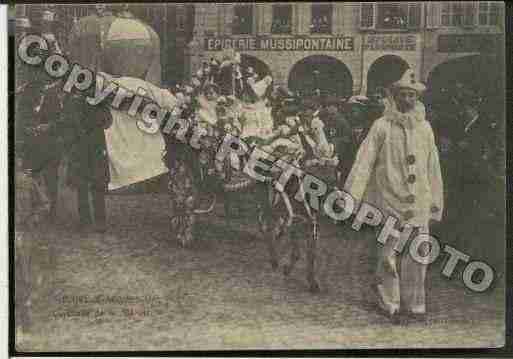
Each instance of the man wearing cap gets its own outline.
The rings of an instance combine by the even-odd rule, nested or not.
[[[378,243],[377,283],[374,287],[377,295],[379,308],[396,321],[400,312],[406,314],[401,318],[425,319],[426,308],[424,287],[427,265],[418,262],[415,258],[431,259],[430,246],[426,241],[418,249],[418,257],[411,257],[409,247],[411,240],[418,234],[429,234],[429,225],[431,220],[441,221],[443,208],[443,187],[438,154],[432,129],[425,117],[425,106],[418,100],[418,96],[425,90],[425,86],[416,80],[412,70],[408,69],[399,81],[395,82],[390,88],[392,96],[387,99],[385,115],[375,121],[357,153],[355,162],[345,184],[345,190],[350,193],[358,204],[364,201],[379,209],[383,214],[383,223],[391,215],[397,220],[393,228],[401,232],[401,243],[406,243],[400,253],[393,249],[400,239],[386,234],[385,244]],[[402,241],[408,238],[408,242]]]
[[[77,192],[78,212],[80,219],[80,229],[87,231],[92,230],[103,233],[107,230],[106,219],[106,195],[110,178],[109,164],[104,130],[108,128],[112,120],[111,113],[105,105],[91,106],[78,94],[70,94],[65,98],[63,114],[61,120],[63,136],[69,147],[68,151],[69,161],[68,184],[75,188]]]
[[[342,157],[336,169],[336,182],[343,184],[352,167],[359,143],[356,137],[357,132],[353,127],[353,123],[355,119],[351,118],[353,111],[351,108],[356,105],[351,101],[345,102],[340,111],[336,114],[335,122],[332,126],[331,136],[332,138],[331,142],[336,143],[336,152]]]
[[[220,94],[225,96],[234,95],[235,89],[235,71],[238,64],[236,53],[232,48],[224,50],[223,55],[223,60],[220,65],[215,83],[219,86],[220,90]]]
[[[242,101],[249,103],[253,103],[258,101],[258,97],[255,93],[253,88],[258,79],[258,75],[251,66],[246,69],[246,72],[242,82],[241,83],[242,85],[237,95]]]
[[[41,33],[43,38],[49,43],[50,47],[49,51],[52,53],[62,54],[63,53],[60,47],[57,39],[54,33],[54,29],[56,17],[56,13],[52,6],[47,6],[45,10],[43,11],[41,21]]]
[[[340,140],[338,144],[338,152],[341,156],[341,160],[337,169],[337,183],[344,183],[348,176],[356,157],[357,152],[363,140],[369,131],[372,124],[367,109],[368,98],[360,95],[356,95],[351,97],[345,102],[343,110],[343,117],[339,122]]]
[[[51,205],[48,219],[53,222],[56,218],[56,211],[58,191],[58,169],[61,155],[61,151],[58,143],[60,135],[59,118],[62,109],[61,92],[62,80],[56,80],[40,69],[28,69],[25,65],[21,65],[24,70],[29,70],[24,73],[29,76],[28,81],[24,86],[23,93],[20,97],[16,114],[17,138],[23,145],[19,148],[23,158],[23,162],[26,169],[30,169],[35,177],[41,176],[44,181],[45,186]],[[51,31],[54,19],[54,12],[49,8],[43,12],[41,21],[42,34],[49,43],[51,52],[59,52],[60,48],[54,35]]]
[[[212,57],[210,60],[209,64],[208,64],[210,69],[209,74],[209,82],[211,83],[215,82],[216,77],[218,76],[219,66],[220,66],[218,60],[217,62],[216,58]]]

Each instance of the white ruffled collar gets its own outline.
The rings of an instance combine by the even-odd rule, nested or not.
[[[385,110],[384,117],[388,120],[401,126],[411,129],[415,127],[419,124],[426,119],[426,113],[425,106],[418,100],[415,108],[405,113],[401,113],[395,109],[389,109]]]

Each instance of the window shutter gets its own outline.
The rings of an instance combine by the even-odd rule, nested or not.
[[[427,16],[427,20],[426,27],[429,28],[436,28],[440,26],[441,24],[441,13],[440,2],[436,2],[434,1],[432,2],[428,2],[426,5]]]
[[[294,16],[295,14],[295,10],[296,6],[291,4],[289,5],[285,5],[288,6],[284,8],[288,11],[286,11],[287,17],[289,20],[290,31],[286,32],[291,34],[294,32],[295,20]]]
[[[222,5],[223,4],[219,4],[216,10],[216,17],[217,15],[216,24],[216,30],[217,36],[223,36],[224,34],[224,28],[222,25],[224,20],[224,9]]]
[[[364,2],[366,3],[361,3],[360,8],[360,28],[363,29],[374,29],[376,26],[376,20],[377,6],[376,2]]]
[[[269,33],[269,29],[267,29],[267,20],[265,20],[269,18],[268,9],[266,8],[267,4],[257,3],[256,5],[255,3],[257,14],[256,18],[258,26],[257,34],[260,35],[264,34]]]
[[[291,23],[291,34],[293,34],[297,33],[299,23],[298,14],[299,12],[297,6],[299,5],[295,4],[292,4],[291,7],[291,17],[290,15]]]
[[[272,5],[269,3],[262,3],[261,5],[263,9],[262,10],[262,23],[261,34],[265,35],[269,35],[271,33],[272,17]]]
[[[233,35],[233,30],[234,10],[234,6],[232,5],[225,5],[224,8],[224,19],[221,21],[225,20],[225,30],[224,35],[229,36]]]
[[[342,34],[344,29],[344,17],[343,19],[344,12],[344,8],[345,4],[341,2],[339,3],[333,3],[332,8],[332,22],[331,20],[332,32],[334,34]]]
[[[255,36],[258,36],[260,32],[260,27],[261,27],[260,23],[261,19],[260,10],[261,10],[258,4],[254,4],[253,7],[253,24],[252,31]]]
[[[418,29],[421,25],[422,16],[422,3],[408,3],[408,28],[414,29]]]
[[[298,20],[299,18],[300,20],[300,24],[298,27],[298,33],[302,35],[309,34],[310,34],[311,29],[312,11],[312,5],[313,4],[304,2],[305,3],[300,3],[299,8]]]

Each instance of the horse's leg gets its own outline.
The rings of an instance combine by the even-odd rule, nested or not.
[[[275,247],[275,243],[279,238],[282,234],[283,231],[281,227],[282,226],[281,221],[273,221],[271,217],[272,213],[263,213],[266,211],[262,209],[262,213],[259,217],[264,219],[261,222],[260,227],[263,235],[267,243],[270,261],[272,269],[275,270],[278,268],[278,259],[277,252]]]
[[[274,195],[272,187],[265,187],[266,191],[264,199],[259,207],[259,213],[258,217],[261,231],[267,243],[270,261],[273,270],[278,269],[278,260],[275,243],[282,234],[283,230],[282,228],[283,224],[280,219],[276,220],[273,219],[273,207]]]
[[[225,193],[224,201],[224,205],[225,215],[228,220],[233,214],[233,200],[232,202],[233,197],[231,193],[227,190]],[[230,182],[234,174],[231,165],[231,157],[227,156],[223,164],[224,168],[224,174],[225,178],[224,179],[226,183]]]
[[[304,236],[304,231],[301,230],[303,226],[298,223],[300,221],[296,216],[290,224],[286,229],[288,242],[291,248],[290,251],[289,261],[284,267],[283,272],[285,276],[290,275],[300,257],[299,242],[299,237],[300,239],[303,233]]]
[[[171,229],[176,235],[179,245],[185,247],[192,243],[193,239],[193,230],[196,218],[194,212],[197,194],[195,192],[191,169],[187,167],[186,162],[180,161],[177,164],[177,168],[169,182],[168,187],[172,204],[172,208]]]
[[[280,224],[279,222],[273,227],[271,227],[271,231],[267,235],[268,252],[269,252],[270,261],[272,269],[275,270],[278,268],[278,259],[277,252],[275,246],[276,241],[277,241],[281,234],[281,229],[279,228]]]
[[[314,216],[312,226],[312,231],[311,235],[307,237],[307,248],[306,252],[307,260],[307,280],[309,284],[309,288],[312,293],[317,293],[321,290],[318,282],[316,278],[316,270],[315,266],[317,246],[319,238],[319,228],[318,218]]]

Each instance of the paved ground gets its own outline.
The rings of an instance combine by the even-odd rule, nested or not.
[[[458,280],[445,280],[440,274],[439,265],[434,265],[429,272],[428,287],[428,323],[405,326],[394,326],[374,310],[371,292],[368,287],[372,282],[373,252],[372,238],[329,223],[322,227],[319,276],[323,290],[317,295],[308,294],[304,272],[304,256],[292,275],[286,280],[280,271],[273,272],[269,265],[265,246],[257,231],[256,222],[250,208],[240,208],[238,216],[227,225],[220,206],[214,215],[202,219],[200,239],[195,247],[187,250],[177,247],[168,231],[166,195],[109,196],[108,203],[110,230],[106,235],[92,234],[86,235],[63,229],[51,230],[46,236],[56,265],[41,270],[45,277],[34,298],[32,334],[18,338],[18,349],[29,351],[163,350],[274,349],[425,347],[467,347],[500,346],[504,340],[504,291],[502,285],[485,294],[474,294],[464,289]]]

